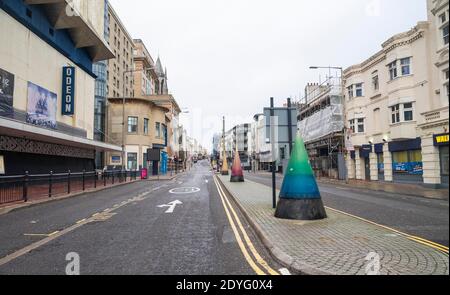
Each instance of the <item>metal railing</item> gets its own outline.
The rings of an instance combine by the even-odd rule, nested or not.
[[[51,172],[48,174],[32,175],[27,172],[23,175],[9,176],[0,176],[0,204],[16,202],[26,202],[31,199],[36,199],[49,198],[98,188],[110,186],[120,183],[130,182],[138,179],[138,171],[98,171],[86,172],[86,171],[74,173],[70,171],[66,173],[55,173]]]

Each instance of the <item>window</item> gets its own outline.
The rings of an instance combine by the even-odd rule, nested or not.
[[[361,118],[357,120],[358,130],[357,134],[358,133],[363,133],[365,132],[365,128],[364,123],[365,119]]]
[[[411,58],[404,58],[400,60],[401,62],[401,70],[402,76],[409,75],[411,74],[410,66],[411,60]]]
[[[138,118],[136,117],[128,117],[128,133],[137,133],[138,127]]]
[[[446,21],[446,13],[445,12],[439,16],[441,23],[442,24],[444,24]]]
[[[137,153],[128,153],[127,156],[127,169],[130,170],[137,170],[137,160],[138,156]]]
[[[414,118],[413,113],[413,104],[411,103],[407,103],[403,105],[404,119],[404,121],[413,121]]]
[[[373,123],[374,121],[374,131],[376,131],[377,132],[381,130],[381,112],[380,108],[376,108],[375,110],[374,108],[374,112],[373,114],[374,118]]]
[[[348,91],[348,95],[349,99],[352,99],[354,95],[353,92],[353,85],[352,85],[348,87],[347,86]]]
[[[353,119],[349,121],[350,128],[353,133],[355,133],[355,120]]]
[[[442,32],[444,44],[445,45],[449,44],[449,25],[446,25],[442,30]]]
[[[149,134],[149,119],[145,118],[144,119],[144,134],[147,135]]]
[[[397,70],[397,61],[395,61],[391,63],[388,66],[389,70],[390,80],[392,80],[396,79],[398,75]]]
[[[372,73],[372,86],[374,91],[378,91],[379,89],[379,80],[378,71],[374,71],[376,72]]]
[[[445,83],[444,81],[444,86],[446,90],[446,94],[448,99],[450,94],[449,83],[449,69],[448,69],[444,71],[444,77]]]
[[[391,107],[392,119],[392,124],[395,124],[400,122],[400,105],[396,105]]]
[[[362,97],[363,95],[363,84],[361,83],[359,83],[355,85],[356,91],[356,97]]]
[[[161,124],[157,122],[155,125],[155,137],[157,138],[161,138]]]

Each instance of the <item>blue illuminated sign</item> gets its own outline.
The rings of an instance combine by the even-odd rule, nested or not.
[[[74,115],[74,111],[75,103],[74,105],[75,97],[75,67],[68,66],[63,68],[63,78],[62,101],[62,115]]]

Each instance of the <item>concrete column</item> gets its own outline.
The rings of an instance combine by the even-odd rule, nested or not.
[[[393,165],[392,158],[392,154],[389,150],[389,146],[388,144],[384,144],[383,148],[384,156],[384,167],[385,181],[388,182],[392,182],[393,180],[393,170],[392,163]]]
[[[433,137],[431,134],[426,136],[422,137],[422,153],[423,169],[423,173],[424,185],[432,187],[438,187],[441,183],[441,172],[440,161],[439,148],[434,146]]]
[[[356,173],[356,179],[359,180],[363,180],[364,178],[364,169],[362,169],[362,165],[364,165],[364,161],[360,159],[360,153],[359,149],[356,149],[355,151],[355,155]]]
[[[370,180],[373,181],[377,181],[379,180],[378,173],[378,159],[377,154],[373,152],[374,153],[370,153]]]
[[[355,179],[355,163],[353,159],[352,159],[350,154],[348,154],[346,161],[347,170],[348,174],[348,178],[351,179]]]

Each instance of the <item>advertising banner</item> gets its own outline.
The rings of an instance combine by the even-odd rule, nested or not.
[[[27,122],[31,124],[48,128],[56,129],[57,95],[41,87],[30,82],[28,82],[28,94],[27,117]]]
[[[14,75],[8,72],[3,70],[0,67],[0,116],[12,118],[13,116],[13,102],[14,82]]]
[[[4,156],[2,155],[0,155],[0,175],[4,175],[6,173],[5,171]]]
[[[403,163],[393,163],[393,167],[394,173],[401,173],[413,175],[423,175],[423,163],[421,162],[405,162]]]

